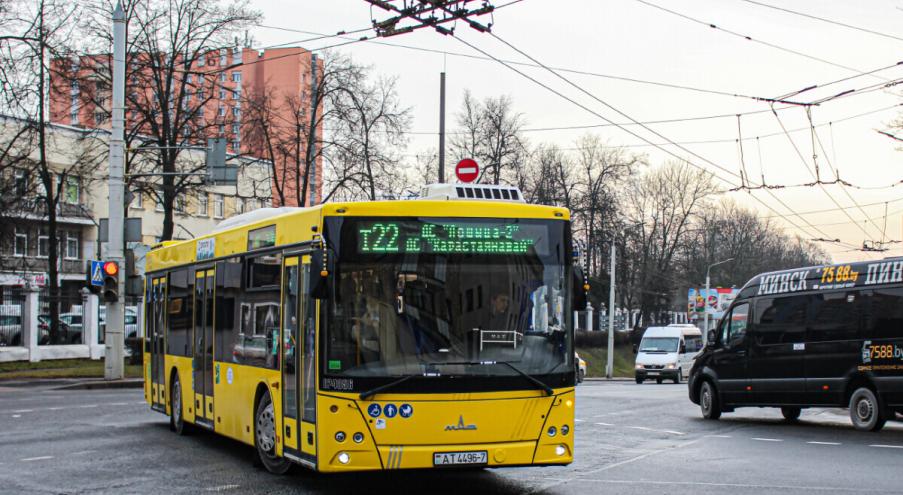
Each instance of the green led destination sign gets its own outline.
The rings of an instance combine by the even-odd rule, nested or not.
[[[466,222],[454,221],[446,223],[432,223],[412,221],[395,222],[391,221],[369,221],[356,223],[354,228],[357,235],[357,252],[362,254],[377,253],[422,253],[445,254],[528,254],[547,238],[547,230],[545,226],[490,222]]]

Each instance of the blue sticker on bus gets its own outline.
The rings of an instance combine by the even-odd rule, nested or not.
[[[401,417],[406,418],[408,418],[412,416],[413,412],[413,407],[409,404],[402,404],[399,409],[399,413]]]
[[[388,418],[392,418],[397,414],[398,410],[398,408],[393,404],[387,404],[384,408],[384,412],[386,417]]]
[[[381,408],[379,404],[371,404],[368,408],[368,413],[370,416],[375,418],[380,416],[381,412]]]

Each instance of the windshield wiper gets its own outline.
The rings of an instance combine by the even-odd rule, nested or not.
[[[546,384],[538,379],[520,369],[510,362],[504,361],[475,361],[473,362],[441,362],[429,363],[429,365],[437,366],[438,365],[472,365],[476,366],[495,365],[502,365],[506,366],[528,380],[538,388],[550,396],[554,394],[554,390]]]
[[[421,375],[407,375],[388,383],[360,393],[358,397],[362,400],[365,400],[372,396],[401,384],[415,377]]]

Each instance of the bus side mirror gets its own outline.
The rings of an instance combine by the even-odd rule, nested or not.
[[[716,334],[714,330],[709,330],[707,337],[706,346],[709,347],[713,346],[715,342],[716,336]]]
[[[582,311],[586,309],[587,303],[587,294],[584,288],[584,276],[582,268],[578,265],[574,265],[572,271],[573,277],[573,298],[572,311]]]
[[[327,299],[328,293],[328,281],[329,275],[328,266],[324,267],[324,255],[323,251],[318,249],[311,253],[310,272],[308,280],[308,292],[311,298],[316,299]]]

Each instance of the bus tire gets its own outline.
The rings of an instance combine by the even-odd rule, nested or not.
[[[173,377],[171,381],[170,394],[171,413],[170,416],[170,430],[181,436],[188,435],[189,429],[184,420],[184,409],[182,401],[182,396],[181,385],[177,373],[173,373]]]
[[[722,412],[719,398],[718,397],[717,391],[709,380],[705,380],[700,387],[699,398],[699,403],[702,414],[702,416],[706,419],[716,420],[720,418]]]
[[[276,420],[273,405],[268,391],[260,399],[255,416],[254,426],[256,451],[259,462],[271,473],[280,475],[287,473],[293,464],[287,459],[276,455],[276,431],[275,426]]]
[[[801,407],[784,406],[786,407],[781,407],[781,411],[783,416],[787,422],[793,423],[798,421],[801,414]]]
[[[851,420],[855,429],[862,431],[870,431],[877,432],[884,426],[886,419],[883,408],[883,405],[878,397],[870,388],[864,387],[860,387],[854,391],[851,397],[849,407]]]

